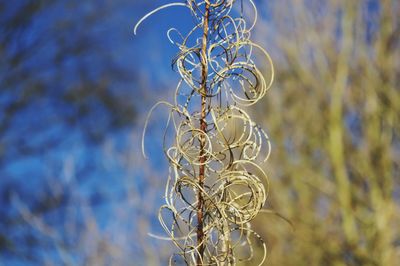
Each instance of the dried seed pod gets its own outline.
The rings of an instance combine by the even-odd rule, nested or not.
[[[274,73],[271,58],[264,49],[250,40],[250,32],[257,22],[257,10],[253,0],[207,0],[201,1],[189,0],[184,3],[173,3],[162,6],[145,15],[135,27],[135,34],[139,25],[149,16],[165,8],[176,6],[183,6],[189,9],[195,20],[195,25],[189,33],[183,36],[175,27],[168,31],[168,39],[179,48],[179,52],[173,61],[174,66],[181,77],[176,89],[175,103],[158,102],[149,114],[160,104],[165,104],[171,109],[167,125],[173,125],[175,131],[173,147],[165,147],[165,153],[171,164],[165,192],[166,203],[160,208],[159,219],[168,236],[159,238],[171,240],[180,250],[170,258],[170,265],[178,258],[189,265],[234,265],[240,261],[248,261],[254,259],[252,244],[259,242],[263,247],[264,253],[258,262],[260,266],[266,259],[266,246],[260,236],[251,229],[250,222],[258,214],[265,203],[268,192],[268,179],[265,173],[257,163],[261,159],[267,160],[270,153],[270,144],[267,134],[252,121],[250,117],[242,108],[256,103],[263,97],[272,84]],[[267,81],[251,57],[256,49],[262,51],[271,70]],[[243,17],[243,5],[247,3],[254,9],[254,16],[250,23]],[[232,16],[237,13],[239,17]]]

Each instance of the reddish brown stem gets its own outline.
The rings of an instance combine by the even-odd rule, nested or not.
[[[197,219],[197,242],[198,248],[197,261],[197,265],[199,266],[203,265],[205,245],[204,240],[204,232],[203,228],[204,216],[204,200],[201,189],[205,188],[204,187],[205,167],[206,156],[205,151],[205,144],[206,139],[203,135],[200,139],[200,152],[199,181],[199,187],[201,188],[198,192]],[[209,18],[210,4],[206,0],[204,17],[203,32],[202,44],[201,53],[201,72],[202,76],[201,85],[201,109],[200,130],[206,134],[207,127],[206,118],[206,113],[207,105],[206,100],[207,96],[207,81],[208,71],[207,48],[207,44],[209,24]]]

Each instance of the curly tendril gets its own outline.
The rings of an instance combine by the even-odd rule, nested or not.
[[[268,176],[257,163],[268,159],[271,148],[268,136],[263,129],[253,122],[243,108],[257,103],[265,94],[273,82],[274,72],[272,61],[268,53],[260,46],[250,40],[250,32],[257,22],[257,8],[252,0],[209,0],[201,1],[189,0],[183,3],[179,2],[164,5],[152,11],[139,20],[134,29],[135,34],[140,26],[148,17],[161,10],[171,7],[182,6],[188,9],[194,18],[195,25],[186,35],[174,28],[168,30],[167,35],[170,42],[178,47],[179,51],[173,61],[173,68],[182,76],[176,88],[174,103],[158,102],[149,113],[143,134],[142,148],[144,153],[144,141],[148,120],[155,108],[161,105],[167,106],[170,110],[166,128],[174,127],[174,144],[170,147],[163,146],[170,165],[165,194],[165,203],[159,210],[158,218],[168,237],[153,236],[160,239],[172,241],[179,250],[170,257],[170,265],[179,259],[189,265],[234,265],[239,262],[254,260],[256,256],[252,246],[257,244],[263,248],[263,254],[259,257],[258,264],[262,265],[266,258],[266,244],[258,234],[252,230],[250,222],[261,212],[268,194]],[[252,57],[256,50],[263,54],[268,65],[269,73],[264,75],[253,61]],[[244,18],[243,7],[247,2],[254,11],[250,20]]]

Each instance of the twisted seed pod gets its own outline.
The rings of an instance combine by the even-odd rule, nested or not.
[[[257,263],[261,265],[266,259],[266,245],[259,235],[251,229],[250,223],[261,210],[265,203],[268,192],[268,178],[256,162],[268,159],[271,147],[267,134],[252,121],[250,117],[242,108],[256,103],[263,97],[272,84],[274,74],[272,61],[268,53],[262,47],[250,41],[250,32],[257,22],[257,10],[253,0],[207,0],[201,1],[189,0],[184,3],[173,3],[162,6],[145,15],[135,27],[135,33],[142,22],[151,15],[165,8],[176,6],[185,6],[195,18],[195,25],[185,36],[173,27],[167,33],[169,41],[178,47],[179,52],[173,60],[173,66],[182,78],[176,87],[174,104],[159,102],[150,111],[148,119],[155,108],[162,104],[170,108],[167,127],[173,126],[175,143],[170,147],[164,147],[164,151],[169,161],[170,165],[165,194],[165,203],[160,209],[158,218],[168,237],[155,237],[172,241],[179,249],[170,259],[170,265],[179,260],[189,265],[234,265],[240,261],[249,261],[254,259],[252,244],[257,243],[263,246],[263,254]],[[271,70],[267,81],[253,60],[252,55],[256,49],[264,54]],[[243,3],[249,4],[254,10],[254,16],[250,24],[243,16]],[[143,154],[145,132],[148,122],[147,118],[143,138]],[[236,12],[240,17],[233,17]]]

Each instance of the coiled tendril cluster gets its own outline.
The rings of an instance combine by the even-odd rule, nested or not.
[[[270,153],[270,144],[267,134],[253,122],[243,107],[252,105],[259,101],[270,87],[274,76],[271,58],[264,49],[250,40],[250,31],[254,28],[257,18],[257,8],[252,0],[212,0],[199,1],[189,0],[184,3],[173,3],[162,6],[149,13],[138,22],[134,30],[149,16],[162,9],[173,6],[182,6],[187,8],[193,16],[196,25],[184,36],[175,27],[168,30],[168,39],[180,49],[173,61],[173,66],[181,77],[176,89],[174,103],[158,102],[149,113],[149,118],[153,110],[161,104],[168,106],[170,110],[167,126],[174,129],[174,142],[171,147],[163,146],[170,165],[165,194],[165,204],[160,209],[158,217],[162,226],[168,235],[165,239],[171,240],[179,249],[170,259],[170,264],[180,259],[189,265],[234,265],[240,261],[249,261],[257,258],[260,265],[264,262],[266,255],[266,246],[260,236],[251,229],[250,221],[258,215],[266,200],[268,189],[268,177],[256,162],[267,160]],[[256,49],[265,55],[268,73],[262,74],[251,57]],[[252,20],[248,21],[249,14],[244,18],[244,5],[252,7]],[[263,254],[254,254],[252,245],[257,244],[263,246]]]

